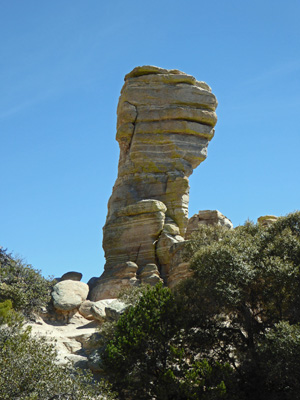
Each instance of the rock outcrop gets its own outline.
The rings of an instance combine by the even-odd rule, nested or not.
[[[141,278],[156,281],[162,278],[167,284],[170,262],[167,251],[174,243],[183,242],[188,220],[189,184],[188,178],[196,167],[206,158],[208,144],[214,135],[214,126],[217,120],[215,112],[217,101],[210,88],[206,83],[198,81],[193,77],[177,70],[168,70],[150,66],[136,68],[125,76],[125,83],[122,89],[117,110],[117,131],[116,138],[120,147],[118,174],[108,206],[108,213],[103,232],[103,245],[106,259],[105,270],[102,276],[98,279],[89,296],[92,301],[115,297],[123,286],[139,283]],[[138,267],[134,272],[131,267],[128,271],[124,265],[129,262],[133,263]]]
[[[31,321],[28,325],[31,327],[31,334],[36,337],[44,337],[47,343],[52,344],[55,348],[57,352],[57,363],[63,365],[72,362],[75,367],[84,368],[89,368],[90,358],[96,346],[93,347],[93,342],[97,340],[99,335],[98,330],[100,325],[96,322],[91,322],[81,316],[77,312],[67,323],[63,323],[60,321],[50,321],[46,319],[39,318],[35,323]]]
[[[35,315],[25,324],[31,327],[31,335],[38,337],[44,337],[46,342],[53,345],[57,352],[56,362],[63,365],[71,362],[76,367],[85,369],[89,368],[98,378],[101,371],[99,363],[100,358],[99,351],[99,340],[101,336],[99,329],[102,323],[110,321],[117,321],[120,317],[130,305],[117,299],[110,299],[93,302],[85,299],[87,292],[88,285],[81,282],[71,280],[59,282],[53,287],[52,298],[54,309],[50,303],[49,307],[39,311],[39,315]],[[72,292],[72,286],[75,293]]]
[[[217,210],[200,210],[199,212],[189,219],[185,237],[187,240],[191,235],[192,233],[198,230],[199,225],[217,225],[224,226],[229,229],[233,229],[233,225],[231,221],[220,212]]]
[[[264,227],[268,227],[269,226],[277,220],[278,218],[277,216],[269,215],[265,215],[267,216],[262,216],[257,219],[258,224]]]
[[[173,244],[169,249],[168,254],[169,259],[168,270],[168,285],[171,289],[183,280],[191,276],[192,274],[189,263],[186,259],[185,254],[185,243],[183,242]],[[189,220],[185,236],[185,240],[190,240],[192,233],[198,231],[201,225],[223,226],[227,229],[233,229],[233,225],[231,221],[220,212],[217,210],[200,210],[197,214],[193,215]]]

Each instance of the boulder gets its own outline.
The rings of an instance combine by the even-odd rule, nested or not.
[[[141,283],[146,284],[152,285],[153,286],[160,282],[163,282],[162,278],[160,278],[160,276],[157,265],[155,264],[146,264],[141,270],[139,276]]]
[[[80,314],[84,317],[89,320],[93,320],[94,319],[93,315],[91,311],[91,308],[94,303],[93,302],[89,300],[84,300],[80,305],[79,310],[78,310]]]
[[[97,284],[99,277],[92,277],[92,279],[91,277],[87,283],[89,287],[89,292],[90,294],[92,290]],[[89,300],[89,295],[88,298]]]
[[[223,226],[229,229],[233,229],[233,225],[231,221],[220,212],[217,210],[201,210],[198,212],[199,213],[194,215],[189,219],[185,237],[187,239],[190,237],[193,232],[197,231],[199,226],[202,225],[218,225]]]
[[[58,310],[65,311],[69,311],[78,308],[81,304],[86,299],[88,295],[89,289],[88,285],[86,283],[70,280],[65,280],[58,283],[53,287],[52,296],[54,307]]]
[[[101,300],[93,303],[91,307],[91,313],[95,319],[102,322],[106,319],[106,315],[105,308],[110,305],[110,303],[114,301],[116,299],[109,299],[105,300]]]
[[[119,319],[120,315],[122,315],[128,306],[128,305],[121,301],[117,299],[108,299],[106,300],[101,300],[93,303],[91,308],[91,312],[95,319],[102,322],[106,320],[113,321],[115,321]]]
[[[62,276],[59,281],[70,280],[77,281],[81,281],[83,274],[79,272],[71,271],[62,275]]]
[[[266,227],[270,225],[275,222],[278,218],[278,217],[271,215],[264,215],[266,216],[262,216],[257,219],[258,224],[264,227]]]
[[[117,299],[111,302],[105,307],[106,319],[109,321],[117,321],[120,317],[125,311],[128,307],[129,305]]]

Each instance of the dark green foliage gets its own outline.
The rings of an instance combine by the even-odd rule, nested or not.
[[[5,324],[9,327],[14,326],[20,327],[23,322],[23,316],[19,313],[17,312],[13,309],[11,300],[5,300],[4,302],[0,302],[0,326]]]
[[[90,374],[77,370],[73,369],[71,365],[67,366],[59,366],[55,364],[56,353],[53,347],[47,344],[41,339],[36,339],[31,336],[29,328],[25,328],[22,323],[22,317],[17,318],[17,313],[11,309],[11,302],[8,300],[0,304],[0,317],[2,322],[0,324],[0,400],[20,399],[25,400],[52,400],[56,399],[71,400],[90,400],[103,399],[102,394],[106,394],[106,399],[114,399],[106,384],[95,382]]]
[[[11,320],[12,314],[12,304],[11,300],[7,300],[3,302],[0,302],[0,325],[6,323],[7,323]]]
[[[194,275],[173,292],[161,287],[146,290],[142,298],[116,324],[115,337],[108,343],[103,359],[107,374],[123,399],[196,399],[285,400],[300,399],[300,222],[300,213],[296,212],[280,219],[269,227],[264,228],[249,222],[231,231],[218,227],[202,227],[187,246],[185,256],[190,260]]]
[[[44,278],[38,270],[33,269],[31,265],[26,264],[19,259],[14,257],[6,251],[0,248],[0,301],[11,300],[14,308],[16,310],[22,311],[27,316],[38,309],[39,307],[47,305],[50,300],[50,293],[53,282]]]
[[[228,365],[224,366],[218,363],[209,363],[205,360],[196,360],[193,355],[185,345],[183,332],[180,328],[180,324],[183,314],[180,304],[176,302],[174,297],[170,290],[159,285],[154,288],[145,290],[144,294],[135,306],[129,309],[127,313],[121,317],[116,326],[114,338],[108,344],[103,357],[103,362],[105,370],[118,393],[121,399],[126,398],[150,399],[154,398],[161,399],[209,399],[226,398],[226,389],[223,379],[231,374],[231,369]]]
[[[274,326],[271,330],[267,331],[258,348],[258,353],[259,357],[261,378],[264,383],[268,397],[275,400],[288,399],[296,399],[300,397],[300,325],[291,325],[287,322],[280,322]]]
[[[294,383],[299,380],[300,362],[294,359],[292,369],[288,361],[279,367],[279,355],[274,352],[272,347],[280,338],[281,327],[285,326],[285,332],[289,332],[290,338],[285,342],[280,342],[288,355],[288,344],[293,343],[295,352],[299,343],[290,339],[297,330],[293,324],[299,323],[300,263],[300,212],[279,219],[276,223],[267,228],[248,223],[231,231],[224,232],[223,236],[208,245],[199,245],[198,250],[193,256],[191,264],[195,276],[183,284],[181,290],[181,298],[187,311],[186,328],[189,333],[188,338],[190,345],[201,350],[202,354],[220,362],[228,362],[236,369],[236,379],[244,396],[250,399],[277,399],[275,393],[280,393],[281,399],[297,398],[298,386]],[[273,377],[278,376],[274,371],[275,366],[289,371],[289,384],[284,384],[283,379],[278,381]],[[266,363],[266,353],[271,361]]]
[[[23,315],[28,316],[42,306],[46,306],[50,299],[50,291],[52,282],[43,278],[40,273],[33,268],[0,249],[0,400],[7,400],[15,399],[24,400],[52,400],[56,399],[67,400],[90,400],[103,399],[103,394],[107,400],[115,398],[111,393],[106,383],[95,382],[90,373],[74,369],[71,364],[67,366],[59,366],[56,362],[56,350],[42,339],[33,338],[29,328],[25,328]]]

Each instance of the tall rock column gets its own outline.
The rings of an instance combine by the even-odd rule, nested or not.
[[[106,260],[105,270],[91,294],[93,300],[115,296],[122,286],[138,283],[145,276],[142,272],[148,264],[147,271],[153,267],[153,274],[167,283],[169,262],[168,251],[172,244],[183,240],[188,220],[189,184],[188,178],[196,167],[207,157],[207,145],[214,135],[214,129],[217,119],[215,112],[217,101],[210,88],[206,83],[198,81],[193,77],[177,70],[167,70],[152,66],[144,66],[136,68],[125,76],[125,82],[121,92],[117,112],[117,131],[116,138],[120,147],[118,174],[108,206],[108,213],[103,232],[103,244]],[[136,276],[132,275],[132,262],[136,267]],[[126,274],[128,263],[131,263],[130,273]]]

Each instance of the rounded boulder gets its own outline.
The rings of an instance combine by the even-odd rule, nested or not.
[[[58,283],[53,287],[52,296],[54,307],[59,310],[65,311],[69,311],[79,307],[82,302],[86,300],[89,292],[89,288],[87,284],[79,281],[65,280]]]

